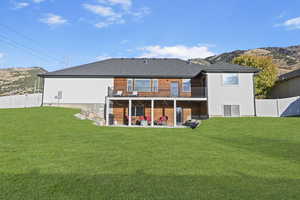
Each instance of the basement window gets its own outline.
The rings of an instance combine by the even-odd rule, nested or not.
[[[240,115],[240,105],[224,105],[224,116],[227,117],[239,117]]]

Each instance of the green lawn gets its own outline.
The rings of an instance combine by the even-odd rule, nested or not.
[[[33,109],[22,109],[0,110],[0,199],[10,200],[19,199],[51,199],[55,200],[68,199],[159,199],[163,200],[170,199],[206,199],[211,200],[260,199],[265,200],[300,199],[300,118],[216,118],[205,121],[199,129],[166,129],[118,128],[96,127],[89,121],[81,121],[73,117],[77,110],[57,108],[35,108]]]

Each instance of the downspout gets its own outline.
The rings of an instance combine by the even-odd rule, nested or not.
[[[209,105],[208,90],[208,86],[209,88],[208,83],[208,75],[209,74],[205,73],[205,80],[206,84],[205,82],[206,87],[204,88],[205,92],[206,99],[207,109],[207,114],[208,120],[210,118],[209,111]]]

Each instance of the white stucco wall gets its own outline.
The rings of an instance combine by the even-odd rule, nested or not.
[[[239,73],[239,85],[227,86],[229,85],[223,85],[222,73],[207,73],[208,97],[208,108],[209,116],[224,116],[224,105],[240,105],[240,116],[255,116],[253,85],[253,73]]]
[[[109,86],[113,86],[113,78],[45,78],[44,92],[44,96],[43,103],[77,103],[84,104],[93,103],[105,103],[105,96],[107,96],[107,90]],[[62,99],[58,101],[59,100],[54,97],[58,95],[58,91],[62,91]]]

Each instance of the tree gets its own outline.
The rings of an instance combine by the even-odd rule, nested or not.
[[[256,97],[259,98],[266,98],[270,90],[274,85],[278,75],[278,65],[274,63],[272,57],[266,56],[246,55],[242,55],[240,56],[235,58],[233,61],[234,64],[238,64],[240,65],[253,67],[257,68],[261,70],[258,75],[254,78],[256,89]]]

